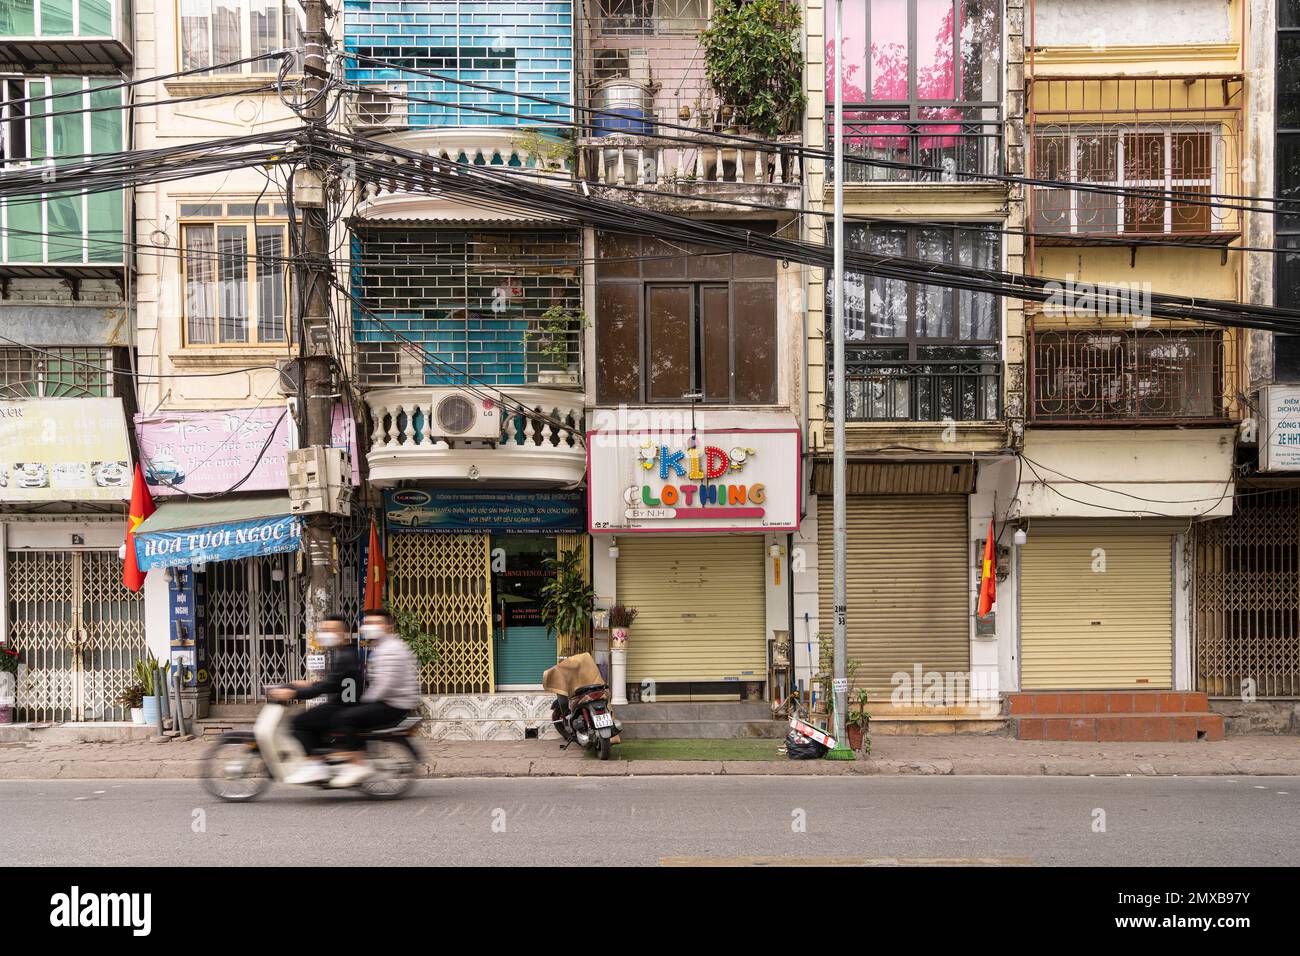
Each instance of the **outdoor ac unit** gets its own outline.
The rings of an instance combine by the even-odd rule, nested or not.
[[[373,84],[355,94],[352,107],[351,126],[356,129],[371,130],[394,130],[406,128],[408,120],[406,93],[406,85],[400,84]]]
[[[352,482],[351,462],[348,452],[341,448],[313,446],[306,448],[289,450],[287,457],[287,481],[292,514],[327,513],[346,516],[351,514]]]
[[[488,391],[474,392],[464,389],[438,389],[433,392],[424,427],[427,435],[435,439],[471,439],[498,440],[501,435],[501,403],[496,395]]]

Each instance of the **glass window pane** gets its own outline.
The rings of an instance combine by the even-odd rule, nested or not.
[[[991,294],[960,290],[959,295],[960,326],[958,333],[959,338],[969,341],[989,341],[998,338],[998,298]],[[992,270],[998,268],[998,238],[991,230],[987,232],[963,229],[959,236],[960,265],[969,267]]]
[[[689,286],[649,286],[647,290],[647,319],[648,323],[647,360],[648,398],[652,401],[680,402],[686,394],[693,390],[691,366],[692,312],[693,288]]]
[[[41,32],[43,36],[73,36],[73,0],[41,0]]]
[[[250,55],[260,56],[280,48],[281,0],[250,0]],[[251,69],[255,72],[270,72],[276,69],[277,64],[275,60],[270,59],[251,64]]]
[[[1278,198],[1290,200],[1290,204],[1281,208],[1293,211],[1283,213],[1275,217],[1275,228],[1282,230],[1300,230],[1300,208],[1294,204],[1300,201],[1300,133],[1277,133],[1275,151],[1276,177],[1276,194]]]
[[[242,0],[212,0],[213,9],[212,24],[214,73],[240,72],[243,67],[225,65],[242,58]]]
[[[219,226],[217,238],[217,310],[220,317],[219,338],[220,343],[240,343],[248,341],[247,305],[248,301],[247,287],[248,267],[247,228],[243,225],[233,226]]]
[[[80,20],[77,35],[85,37],[113,36],[113,30],[111,20],[111,0],[80,0],[79,9]]]
[[[744,316],[743,333],[735,337],[735,399],[737,403],[768,404],[776,402],[777,352],[776,313],[776,283],[767,281],[737,282],[734,286],[736,316]]]
[[[257,258],[255,269],[257,286],[258,324],[258,341],[263,343],[282,342],[286,340],[286,300],[285,229],[279,226],[257,226]]]
[[[1278,24],[1282,27],[1300,27],[1300,0],[1279,0],[1278,15]]]
[[[0,35],[8,37],[30,37],[35,35],[35,5],[32,0],[0,0]]]
[[[917,34],[917,97],[923,100],[950,100],[955,98],[954,71],[955,49],[954,0],[916,0]]]
[[[641,319],[642,285],[638,283],[600,283],[597,288],[596,344],[597,348],[597,399],[604,404],[635,403],[640,401]]]
[[[916,315],[914,327],[916,336],[929,338],[936,337],[946,338],[954,336],[952,301],[953,290],[945,286],[916,283],[914,292]],[[924,260],[949,263],[953,261],[953,234],[951,229],[920,228],[916,234],[916,256]]]
[[[1293,250],[1277,257],[1278,270],[1276,286],[1275,304],[1280,308],[1289,309],[1300,307],[1300,236],[1286,235],[1277,237],[1277,245],[1280,249]]]
[[[702,385],[705,400],[725,402],[731,399],[731,368],[730,297],[727,285],[710,285],[701,287],[701,347],[703,352],[700,362],[703,380]],[[746,315],[745,337],[751,333]]]
[[[183,229],[185,282],[186,342],[192,345],[214,344],[216,340],[215,309],[215,287],[214,230],[212,226],[190,226]]]
[[[182,0],[180,9],[181,59],[182,70],[200,69],[212,65],[210,28],[211,6],[210,0]]]
[[[844,46],[843,99],[844,103],[862,103],[868,100],[866,89],[866,76],[867,0],[845,0],[843,7],[842,37]],[[834,44],[834,23],[835,9],[833,4],[826,4],[826,72],[825,94],[828,105],[834,102],[836,66]]]
[[[995,102],[999,99],[1000,53],[1001,26],[999,14],[1001,5],[995,0],[961,0],[961,41],[960,45],[961,99],[970,102]]]
[[[1283,33],[1278,36],[1277,54],[1278,58],[1276,75],[1277,91],[1277,126],[1282,127],[1300,126],[1300,34],[1292,33]]]
[[[871,0],[869,29],[870,33],[871,94],[873,100],[903,101],[909,98],[909,57],[908,0]]]

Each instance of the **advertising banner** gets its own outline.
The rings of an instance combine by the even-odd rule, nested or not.
[[[479,491],[451,489],[388,489],[384,496],[385,515],[389,530],[409,530],[445,533],[523,533],[576,534],[584,531],[582,494],[578,492]]]
[[[790,531],[798,528],[801,457],[798,429],[750,429],[716,430],[699,429],[694,431],[598,431],[588,434],[589,473],[588,484],[590,529],[591,533],[743,531]]]
[[[0,400],[0,501],[125,501],[130,499],[132,471],[124,411],[121,398],[58,398]]]
[[[292,514],[272,517],[192,528],[145,533],[136,532],[135,539],[138,563],[142,571],[168,567],[182,567],[200,563],[221,561],[259,555],[298,551],[301,535],[300,520]]]

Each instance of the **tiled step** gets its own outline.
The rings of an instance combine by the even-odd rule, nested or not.
[[[1066,716],[1016,716],[1011,718],[1014,737],[1024,740],[1115,742],[1171,742],[1220,741],[1224,739],[1224,724],[1222,716],[1215,713],[1163,713],[1126,714],[1122,713],[1074,714]]]
[[[1011,717],[1034,715],[1043,716],[1098,714],[1207,714],[1209,710],[1208,695],[1201,692],[1102,690],[1098,691],[1071,691],[1010,693],[1005,696],[1007,712]]]

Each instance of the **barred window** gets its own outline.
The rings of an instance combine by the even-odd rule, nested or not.
[[[15,347],[0,349],[0,398],[103,397],[111,395],[112,350],[107,348],[66,348],[34,349]]]

